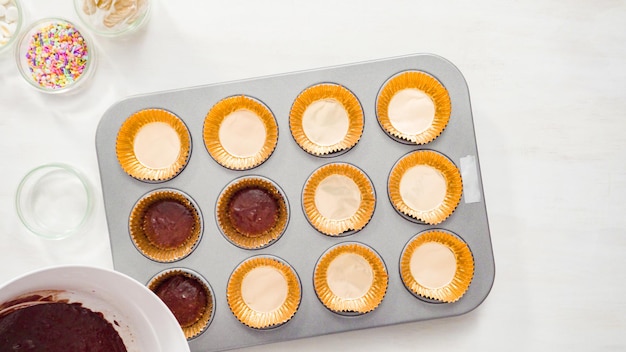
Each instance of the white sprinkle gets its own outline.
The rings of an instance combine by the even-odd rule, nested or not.
[[[4,5],[0,5],[0,18],[4,17],[6,13],[6,9],[7,10],[5,6]]]
[[[9,3],[9,0],[0,0],[0,5],[5,5]]]
[[[17,7],[13,6],[11,6],[6,9],[6,11],[5,18],[8,23],[11,23],[17,21],[18,17],[18,11]]]
[[[5,38],[10,38],[12,35],[11,28],[10,30],[10,25],[4,22],[5,21],[0,21],[0,36],[7,37]]]

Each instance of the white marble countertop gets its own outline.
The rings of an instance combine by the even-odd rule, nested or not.
[[[490,295],[478,309],[459,317],[370,329],[249,348],[245,351],[390,350],[401,351],[516,350],[622,350],[626,348],[626,287],[625,280],[626,221],[624,201],[626,194],[626,3],[622,1],[542,1],[510,2],[479,0],[463,4],[449,0],[427,3],[411,1],[318,1],[309,3],[290,1],[234,1],[224,2],[155,0],[151,19],[143,31],[127,39],[95,38],[100,60],[91,84],[72,96],[46,95],[32,90],[19,75],[12,55],[0,55],[0,154],[2,178],[0,185],[0,285],[28,271],[57,264],[85,264],[113,268],[100,186],[94,139],[98,121],[108,107],[126,96],[418,53],[433,53],[447,58],[462,71],[469,85],[496,266],[496,280]],[[97,189],[94,221],[83,234],[60,241],[45,241],[30,234],[18,219],[13,202],[19,180],[33,167],[53,161],[70,163],[81,169]],[[77,21],[71,0],[24,1],[27,24],[41,18],[58,16]]]

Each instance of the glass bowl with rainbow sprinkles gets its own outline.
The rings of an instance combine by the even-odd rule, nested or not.
[[[59,93],[71,91],[84,84],[92,75],[95,68],[96,55],[93,43],[85,31],[81,30],[71,22],[61,18],[48,18],[36,22],[26,29],[19,41],[16,52],[17,65],[20,72],[25,81],[38,90],[47,93]]]

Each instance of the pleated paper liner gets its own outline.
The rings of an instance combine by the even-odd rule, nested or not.
[[[282,190],[273,182],[263,177],[257,176],[246,176],[235,180],[228,185],[221,193],[218,198],[216,208],[216,216],[220,230],[229,241],[240,248],[247,249],[260,249],[268,246],[280,238],[286,229],[289,217],[289,213],[287,200]],[[231,200],[238,192],[247,189],[259,189],[265,191],[278,204],[278,209],[274,226],[260,234],[247,234],[238,229],[229,216],[229,209]]]
[[[278,129],[276,121],[272,113],[266,106],[256,99],[247,96],[241,95],[226,98],[220,101],[213,106],[208,113],[204,121],[203,134],[204,142],[207,150],[214,160],[224,167],[235,170],[245,170],[253,168],[265,162],[272,154],[276,146],[278,138]],[[265,141],[259,150],[251,155],[235,155],[227,150],[220,139],[220,131],[222,124],[228,116],[240,110],[246,110],[257,116],[262,123],[265,129]]]
[[[207,298],[205,309],[198,316],[192,324],[180,325],[188,341],[202,334],[208,327],[213,319],[215,306],[215,297],[209,283],[199,274],[192,270],[184,268],[173,268],[171,269],[167,269],[157,274],[149,281],[147,285],[150,290],[156,293],[160,285],[166,282],[166,280],[177,276],[182,276],[194,280],[201,285]]]
[[[409,241],[403,251],[400,262],[400,271],[402,280],[406,288],[417,297],[422,298],[431,299],[440,302],[450,303],[459,300],[467,291],[473,278],[474,272],[474,261],[472,253],[466,243],[456,236],[443,230],[428,230],[418,234]],[[417,249],[421,246],[428,243],[438,243],[448,248],[452,253],[456,261],[456,269],[453,277],[450,282],[440,287],[429,287],[417,281],[411,269],[411,263],[412,257]]]
[[[293,138],[302,149],[311,154],[317,156],[328,156],[347,151],[356,145],[360,139],[363,132],[364,121],[362,108],[356,96],[343,86],[336,84],[319,84],[305,89],[295,100],[290,112],[289,124]],[[312,136],[308,136],[304,126],[303,127],[305,113],[312,103],[326,101],[339,103],[347,113],[348,123],[346,134],[342,139],[331,144],[316,142]]]
[[[277,327],[291,320],[298,310],[301,300],[301,287],[299,279],[295,271],[289,264],[278,258],[269,256],[256,256],[246,260],[237,267],[231,275],[227,287],[227,300],[231,311],[242,324],[255,329],[268,329]],[[283,276],[287,286],[287,292],[286,297],[279,307],[269,311],[261,311],[253,309],[245,300],[242,290],[242,286],[246,275],[255,269],[266,267],[275,270]]]
[[[129,175],[139,180],[147,182],[161,182],[169,180],[175,177],[183,170],[187,163],[191,152],[191,138],[188,130],[185,124],[177,116],[170,112],[158,109],[146,109],[137,112],[126,119],[118,131],[116,142],[116,153],[118,161],[123,170]],[[180,149],[175,160],[168,165],[155,167],[146,164],[146,162],[138,159],[135,148],[135,144],[136,138],[141,129],[149,125],[154,126],[157,124],[167,124],[176,134],[180,143]]]
[[[361,315],[372,311],[378,307],[385,296],[388,285],[388,274],[384,263],[378,254],[372,249],[362,244],[349,242],[333,246],[327,252],[323,254],[316,265],[314,276],[314,285],[315,291],[319,299],[326,308],[336,313],[344,315]],[[331,286],[328,281],[328,271],[333,261],[345,254],[353,254],[361,257],[371,266],[372,280],[371,285],[365,294],[360,297],[347,299],[332,291]]]
[[[365,227],[372,217],[374,211],[376,200],[374,189],[372,183],[364,172],[358,168],[350,164],[344,163],[331,163],[323,166],[314,171],[312,175],[308,178],[304,187],[302,198],[303,207],[308,220],[317,230],[326,235],[333,236],[348,235],[360,230]],[[323,215],[316,201],[316,195],[320,184],[331,176],[343,176],[354,182],[354,186],[357,187],[360,194],[360,198],[357,210],[350,216],[346,218],[334,218]],[[335,191],[338,193],[344,193],[348,191],[342,188]],[[331,201],[337,201],[333,199]]]
[[[388,189],[389,197],[395,209],[408,218],[421,222],[433,225],[441,223],[452,214],[460,202],[463,190],[461,175],[457,167],[445,156],[437,152],[430,150],[419,150],[410,153],[402,157],[394,166],[389,176],[388,183]],[[401,192],[401,182],[404,175],[412,168],[418,166],[427,166],[433,168],[442,176],[445,181],[446,187],[445,195],[440,204],[434,208],[426,210],[422,209],[415,209],[408,205]]]
[[[451,101],[447,90],[437,79],[426,73],[418,71],[405,71],[394,76],[385,83],[378,95],[377,100],[376,111],[379,123],[385,132],[386,132],[393,138],[406,143],[425,144],[430,142],[437,138],[443,131],[448,124],[451,112]],[[392,123],[389,114],[389,105],[396,94],[407,89],[420,91],[424,93],[432,100],[435,109],[433,121],[430,126],[421,132],[403,131],[395,127]]]
[[[188,195],[176,190],[170,189],[162,189],[153,191],[145,195],[136,203],[131,212],[129,219],[129,228],[131,239],[138,250],[147,257],[155,261],[166,263],[177,261],[189,255],[194,249],[200,241],[202,230],[202,220],[197,206]],[[146,232],[144,224],[146,213],[153,205],[163,200],[167,200],[176,202],[182,205],[189,210],[194,219],[194,224],[191,232],[186,240],[179,246],[171,248],[155,243],[151,240]]]

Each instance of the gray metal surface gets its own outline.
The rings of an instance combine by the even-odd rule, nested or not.
[[[413,55],[402,57],[241,81],[210,85],[133,97],[117,102],[104,114],[97,129],[96,146],[115,269],[145,283],[154,275],[164,269],[176,267],[189,268],[201,274],[213,287],[216,304],[213,321],[203,334],[189,342],[193,351],[215,351],[358,329],[459,315],[473,310],[486,298],[493,284],[495,269],[484,196],[479,202],[465,203],[465,196],[450,218],[436,226],[418,224],[404,219],[392,207],[387,194],[387,178],[394,163],[408,152],[420,149],[433,149],[446,155],[459,167],[461,158],[470,155],[478,157],[469,94],[465,80],[459,70],[446,60],[432,55]],[[173,112],[186,123],[192,138],[192,150],[188,165],[176,178],[162,183],[147,183],[136,180],[124,173],[115,156],[115,142],[118,129],[131,114],[146,108],[160,108]],[[273,113],[278,123],[279,137],[276,150],[266,162],[253,170],[237,171],[225,169],[212,159],[205,148],[202,136],[204,118],[212,106],[225,97],[243,94],[251,96],[265,103]],[[448,126],[436,140],[424,146],[407,145],[395,141],[382,130],[376,119],[375,104],[378,91],[388,78],[403,70],[421,70],[433,75],[448,89],[452,104],[452,113]],[[288,119],[290,108],[297,95],[308,86],[323,82],[342,84],[353,92],[363,107],[365,124],[362,139],[353,149],[337,157],[323,158],[311,156],[298,147],[289,130]],[[416,233],[432,228],[441,228],[455,233],[469,245],[475,259],[475,275],[467,293],[458,302],[447,304],[428,303],[415,297],[404,287],[399,274],[400,255],[405,245]],[[261,254],[278,256],[291,265],[300,277],[302,288],[302,303],[291,321],[275,329],[257,330],[242,325],[229,310],[226,299],[226,286],[230,275],[237,265],[248,257]],[[381,305],[374,311],[360,316],[345,316],[332,313],[321,304],[313,289],[314,264],[328,248],[341,242],[361,242],[375,249],[384,260],[389,276],[388,291]],[[333,238],[320,234],[307,221],[301,205],[301,194],[305,181],[314,170],[327,163],[340,161],[355,164],[369,176],[375,188],[377,199],[373,218],[364,229],[350,236]],[[271,246],[260,250],[245,250],[234,246],[220,233],[215,218],[215,204],[219,193],[231,180],[244,175],[260,175],[275,181],[286,193],[290,208],[290,219],[285,234]],[[158,188],[174,188],[189,194],[199,206],[204,222],[204,230],[199,244],[189,256],[177,262],[166,264],[154,262],[139,253],[131,241],[128,228],[128,218],[135,202],[145,194]],[[482,196],[482,181],[478,167],[479,188]]]

